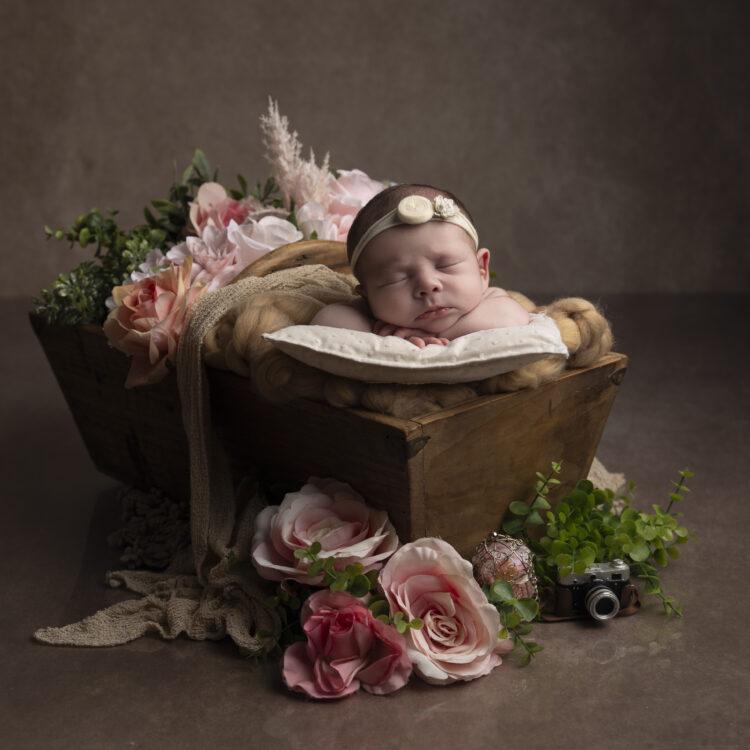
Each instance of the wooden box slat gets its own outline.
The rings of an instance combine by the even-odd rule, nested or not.
[[[226,447],[236,476],[261,470],[266,479],[296,489],[311,475],[336,477],[357,489],[370,503],[387,511],[402,540],[441,535],[465,556],[489,530],[496,527],[510,502],[528,496],[537,470],[546,471],[551,460],[563,460],[563,489],[587,474],[628,360],[623,354],[610,354],[588,369],[569,370],[555,380],[536,389],[476,398],[442,411],[412,419],[400,419],[359,409],[339,409],[302,398],[286,404],[270,403],[258,395],[250,381],[227,371],[209,370],[214,425]],[[121,481],[145,488],[157,487],[174,497],[189,497],[189,460],[174,372],[160,384],[125,390],[124,384],[130,360],[109,346],[100,327],[51,327],[32,314],[32,323],[97,469]]]

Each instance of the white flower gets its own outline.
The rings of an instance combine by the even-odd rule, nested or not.
[[[453,200],[442,195],[437,195],[434,200],[434,212],[440,217],[445,219],[458,214],[459,211]]]
[[[257,221],[251,220],[241,225],[231,222],[228,228],[228,236],[230,241],[238,247],[243,262],[247,261],[246,265],[252,262],[265,253],[282,246],[303,239],[303,234],[290,222],[277,216],[265,216]]]
[[[306,238],[311,238],[314,232],[319,240],[338,240],[338,229],[331,216],[327,214],[324,206],[320,203],[314,201],[310,201],[301,206],[296,212],[296,220],[303,233]]]

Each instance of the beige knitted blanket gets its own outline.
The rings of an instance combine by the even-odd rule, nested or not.
[[[325,267],[316,265],[288,269],[260,278],[245,278],[196,301],[186,329],[182,334],[177,356],[177,370],[184,425],[190,448],[191,472],[191,546],[175,559],[165,572],[119,570],[107,573],[106,580],[112,587],[124,587],[143,596],[115,604],[69,626],[39,628],[33,637],[47,644],[82,646],[111,646],[126,643],[151,632],[172,640],[182,633],[195,640],[217,640],[228,636],[247,654],[261,653],[279,635],[281,624],[277,613],[264,603],[270,592],[249,561],[254,519],[262,501],[245,482],[234,492],[225,454],[212,428],[207,380],[204,362],[204,339],[227,311],[251,295],[270,290],[293,289],[304,294],[307,289],[320,285],[320,273],[335,273]],[[617,489],[623,485],[623,475],[611,475],[595,460],[590,477],[599,486]],[[265,630],[272,635],[266,641],[255,633]]]

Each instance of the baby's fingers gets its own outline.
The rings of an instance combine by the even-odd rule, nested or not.
[[[409,336],[408,341],[414,344],[419,348],[424,348],[426,345],[425,341],[421,337],[415,336]]]
[[[384,336],[395,335],[394,333],[396,330],[396,326],[392,324],[387,324],[380,321],[380,324],[373,327],[373,331],[380,336]]]

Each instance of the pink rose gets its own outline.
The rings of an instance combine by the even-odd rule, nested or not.
[[[314,593],[304,603],[301,613],[301,621],[308,643],[297,642],[287,648],[283,657],[282,677],[287,687],[315,698],[326,699],[340,698],[355,692],[360,688],[375,694],[387,694],[402,688],[410,677],[412,666],[404,646],[404,640],[393,627],[374,618],[372,614],[359,600],[347,593],[333,592],[326,589]]]
[[[168,373],[167,362],[175,357],[179,338],[184,326],[190,306],[206,289],[201,285],[190,286],[192,260],[188,258],[182,266],[173,265],[153,276],[146,277],[136,283],[119,286],[113,289],[113,297],[116,307],[109,314],[103,325],[104,331],[112,346],[132,356],[131,366],[125,384],[126,388],[158,382]]]
[[[336,570],[343,569],[349,564],[361,563],[365,572],[379,569],[383,563],[398,547],[398,537],[385,512],[369,508],[362,497],[347,484],[336,480],[311,477],[298,492],[287,493],[280,506],[267,506],[256,516],[252,548],[252,558],[259,575],[267,579],[277,581],[291,579],[312,585],[323,585],[324,574],[308,575],[309,560],[295,559],[294,550],[307,548],[317,541],[321,546],[318,558],[333,558]]]
[[[225,229],[232,220],[240,224],[245,221],[249,213],[263,208],[260,202],[253,198],[247,198],[239,202],[229,197],[224,187],[218,183],[212,182],[206,182],[201,185],[196,196],[196,200],[190,203],[190,219],[196,233],[200,236],[206,226],[211,226],[217,229]]]
[[[429,683],[441,685],[460,680],[468,681],[487,674],[502,662],[498,653],[510,650],[512,646],[509,640],[498,641],[501,625],[498,611],[489,602],[473,576],[471,563],[463,559],[451,545],[437,538],[422,538],[400,548],[389,560],[380,573],[379,581],[393,613],[403,611],[407,620],[419,618],[424,622],[420,630],[410,629],[406,632],[407,649],[417,674]]]
[[[331,181],[331,199],[328,209],[329,213],[343,215],[354,215],[373,197],[387,187],[387,184],[374,180],[361,170],[356,169],[352,170],[337,170],[339,176]]]
[[[171,262],[179,265],[184,263],[188,258],[192,259],[191,284],[204,284],[209,292],[225,286],[248,265],[240,258],[237,247],[227,240],[227,229],[219,229],[207,224],[203,229],[200,237],[188,237],[185,242],[176,245],[167,252],[166,257]]]
[[[373,180],[360,170],[338,170],[338,178],[330,177],[328,184],[329,195],[327,205],[312,201],[306,202],[295,211],[298,225],[308,239],[314,231],[319,239],[345,241],[356,214],[370,199],[385,188],[386,184]]]

